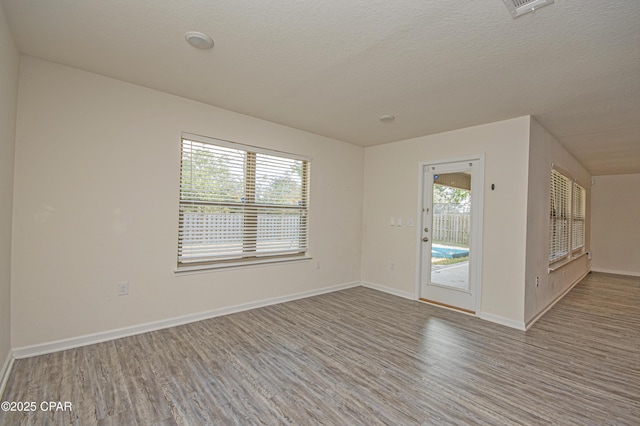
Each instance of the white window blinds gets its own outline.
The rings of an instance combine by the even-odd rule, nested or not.
[[[584,247],[585,241],[585,230],[586,208],[586,190],[581,186],[576,183],[573,184],[572,209],[572,251],[578,250]]]
[[[178,266],[186,266],[276,258],[287,256],[304,255],[308,245],[308,215],[309,161],[301,157],[203,137],[194,137],[190,135],[182,138],[178,257]]]
[[[551,192],[549,239],[549,259],[550,263],[561,259],[569,255],[570,222],[571,192],[572,181],[567,177],[556,170],[552,168],[551,179]]]
[[[569,177],[556,169],[552,169],[550,193],[551,198],[550,209],[549,240],[549,264],[571,257],[573,253],[581,251],[585,245],[586,211],[586,190]]]

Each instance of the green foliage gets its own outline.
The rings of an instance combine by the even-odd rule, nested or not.
[[[190,173],[182,173],[181,190],[184,197],[198,201],[241,202],[245,190],[244,176],[237,173],[232,173],[228,166],[229,160],[228,155],[212,155],[206,151],[194,150],[190,152],[183,152],[182,159],[182,170],[190,170]]]
[[[464,256],[466,257],[452,258],[432,258],[432,264],[437,265],[448,265],[460,263],[464,262],[469,261],[469,256]]]
[[[291,164],[289,168],[284,174],[260,173],[260,169],[258,169],[258,175],[256,181],[256,202],[263,204],[272,204],[297,205],[301,198],[302,166],[302,162],[296,161]]]
[[[246,191],[255,191],[255,203],[262,204],[297,205],[301,200],[301,186],[303,170],[303,162],[292,160],[290,166],[281,170],[274,169],[268,158],[263,157],[259,154],[248,159],[254,162],[250,169],[256,169],[255,184],[245,174],[247,156],[243,151],[231,150],[227,153],[213,152],[203,149],[183,150],[182,157],[182,170],[189,173],[182,172],[181,190],[182,198],[197,201],[229,203],[243,203],[250,198]],[[233,164],[234,168],[229,167]]]
[[[466,205],[470,204],[471,197],[471,193],[469,190],[434,184],[433,189],[433,202],[441,204],[457,204]]]

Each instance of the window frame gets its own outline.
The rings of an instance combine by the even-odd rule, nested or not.
[[[179,207],[177,265],[175,272],[257,265],[309,259],[309,191],[311,158],[304,156],[183,132],[180,141]],[[185,141],[189,143],[193,150],[193,144],[211,145],[212,152],[218,148],[242,151],[245,161],[243,169],[244,196],[241,201],[230,202],[200,201],[184,196],[183,190],[184,172]],[[236,234],[241,240],[242,251],[224,254],[210,254],[206,256],[193,256],[191,261],[184,255],[185,223],[185,209],[190,206],[206,206],[224,206],[242,211],[242,227]],[[258,168],[258,156],[266,156],[280,160],[301,162],[301,199],[297,205],[287,204],[273,204],[256,202],[256,172]],[[260,212],[266,213],[270,209],[285,211],[298,211],[300,216],[297,238],[298,247],[293,249],[272,249],[261,252],[258,248],[259,225],[258,218]],[[189,174],[189,178],[193,179],[193,174]],[[212,191],[210,195],[217,195]]]
[[[550,199],[548,233],[549,237],[548,252],[548,259],[550,271],[580,257],[585,253],[586,235],[586,206],[587,190],[582,186],[566,171],[552,164],[549,194]],[[582,222],[581,235],[576,236],[576,222]],[[557,182],[562,182],[563,188],[556,188]],[[559,233],[557,229],[562,229],[564,233]],[[576,240],[580,241],[576,245]]]
[[[572,187],[571,220],[571,250],[572,254],[581,252],[585,248],[586,230],[586,189],[580,185],[574,180]],[[576,237],[576,222],[582,222],[581,228],[582,232],[578,239]],[[578,244],[576,244],[576,240],[580,240]]]
[[[564,173],[552,167],[551,174],[549,220],[549,264],[553,264],[561,261],[569,257],[571,244],[571,194],[572,180]]]

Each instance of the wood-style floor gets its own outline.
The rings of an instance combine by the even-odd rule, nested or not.
[[[72,412],[0,413],[1,425],[28,424],[128,425],[275,424],[397,425],[502,424],[640,425],[640,278],[592,273],[525,333],[415,301],[410,301],[361,287],[71,350],[16,361],[2,400],[11,401],[72,401]]]

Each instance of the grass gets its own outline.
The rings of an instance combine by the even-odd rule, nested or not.
[[[464,256],[466,257],[452,258],[433,258],[432,256],[432,264],[437,265],[449,265],[464,262],[469,260],[469,256]]]

